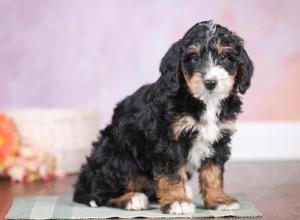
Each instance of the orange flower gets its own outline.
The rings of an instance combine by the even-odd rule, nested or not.
[[[11,157],[14,157],[17,153],[19,149],[19,143],[17,134],[15,130],[15,128],[12,121],[5,115],[0,113],[0,169],[5,167],[6,162],[9,161]]]

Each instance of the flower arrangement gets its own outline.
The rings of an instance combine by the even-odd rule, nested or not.
[[[19,149],[19,143],[18,136],[16,132],[12,121],[5,115],[0,113],[0,176],[4,171],[5,167],[7,167],[11,162],[16,155]]]
[[[56,177],[63,178],[64,174],[57,169],[56,170],[56,165],[55,158],[50,155],[46,152],[28,147],[22,147],[19,143],[19,139],[12,120],[5,115],[0,113],[0,176],[9,176],[13,182],[21,182],[25,183],[34,181],[40,179],[47,181],[51,179]]]

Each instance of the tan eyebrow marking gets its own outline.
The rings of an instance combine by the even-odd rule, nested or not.
[[[225,46],[221,44],[221,39],[218,39],[218,40],[214,42],[213,47],[217,50],[218,54],[221,54],[232,50],[232,47],[230,46]]]
[[[190,45],[187,49],[187,52],[192,53],[193,52],[198,54],[199,56],[201,51],[201,46],[197,43],[195,44]]]

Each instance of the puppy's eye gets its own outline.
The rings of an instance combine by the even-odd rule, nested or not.
[[[198,62],[199,60],[199,59],[198,55],[194,54],[193,54],[191,55],[190,56],[190,60],[194,62]]]
[[[222,61],[226,61],[228,59],[226,55],[224,54],[223,54],[219,56],[219,60]]]

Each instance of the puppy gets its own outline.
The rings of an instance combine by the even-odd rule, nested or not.
[[[250,82],[253,72],[253,65],[244,48],[242,39],[226,28],[211,21],[205,21],[196,24],[179,40],[173,44],[161,60],[160,69],[161,77],[155,82],[141,87],[135,93],[121,101],[114,110],[112,121],[101,133],[99,140],[93,143],[93,150],[85,165],[83,165],[77,182],[75,186],[74,201],[94,207],[106,205],[129,210],[146,210],[150,199],[158,199],[161,209],[164,213],[181,214],[193,213],[195,209],[192,199],[191,191],[187,184],[187,180],[197,171],[199,175],[199,187],[206,209],[233,210],[240,208],[237,200],[224,192],[223,184],[224,163],[229,159],[231,135],[235,132],[234,124],[238,115],[241,111],[242,103],[239,94],[244,94],[250,86]]]

